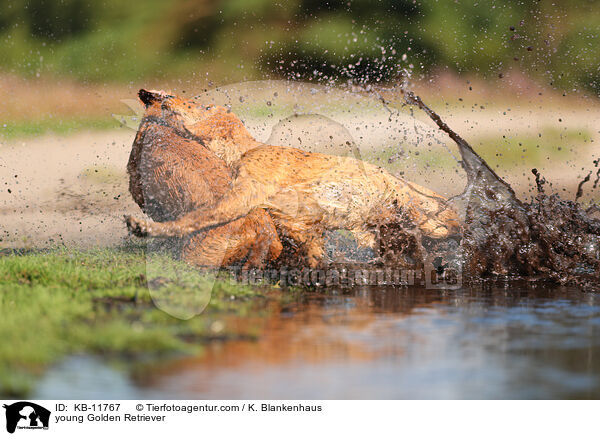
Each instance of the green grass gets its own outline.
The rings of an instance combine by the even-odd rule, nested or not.
[[[471,141],[474,147],[489,164],[501,166],[509,164],[520,165],[540,165],[552,160],[563,161],[574,158],[578,152],[578,148],[583,147],[590,143],[592,136],[590,132],[571,129],[560,130],[555,128],[545,128],[538,134],[528,134],[499,137],[481,137]]]
[[[26,396],[45,368],[71,353],[96,353],[104,356],[155,357],[201,352],[203,343],[216,337],[222,339],[256,335],[257,329],[255,320],[268,312],[266,303],[280,293],[269,288],[238,285],[223,277],[216,281],[206,311],[186,321],[172,316],[156,308],[152,301],[153,297],[173,296],[172,306],[190,308],[196,303],[198,287],[212,278],[163,255],[156,255],[148,264],[144,249],[133,247],[125,249],[107,249],[87,251],[54,250],[47,252],[0,255],[0,389],[0,395]],[[235,317],[237,322],[228,324],[228,318]],[[240,330],[240,324],[246,325],[247,331]],[[159,278],[152,272],[161,271]],[[156,262],[160,262],[160,270],[156,269]]]
[[[113,129],[119,127],[119,123],[115,120],[111,118],[73,118],[69,119],[50,119],[34,120],[12,121],[0,122],[0,138],[7,140],[13,140],[24,137],[37,136],[50,133],[61,135],[71,134],[83,130],[100,130]]]
[[[488,164],[493,167],[535,166],[555,161],[562,162],[575,158],[581,147],[587,147],[592,141],[591,132],[571,129],[561,130],[553,128],[545,128],[538,134],[525,133],[513,136],[481,136],[466,139]],[[446,150],[440,146],[435,145],[430,147],[407,147],[399,158],[395,158],[399,150],[397,146],[386,146],[381,149],[368,152],[364,154],[364,159],[392,170],[401,171],[406,164],[406,159],[419,167],[424,166],[446,169],[459,165]],[[455,156],[459,156],[455,146],[450,144],[450,149],[454,151]]]

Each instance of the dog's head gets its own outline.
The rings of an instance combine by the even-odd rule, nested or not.
[[[162,111],[161,106],[163,101],[168,98],[173,97],[165,91],[159,90],[150,90],[140,89],[138,92],[138,96],[145,108],[144,116],[151,116],[162,117]]]
[[[213,105],[204,105],[194,99],[189,99],[180,97],[161,90],[150,90],[140,89],[138,95],[145,108],[145,116],[151,115],[157,116],[161,118],[174,128],[185,129],[193,133],[197,128],[198,123],[204,124],[214,117],[227,113],[226,109],[222,107]]]
[[[145,116],[153,115],[160,118],[170,126],[180,131],[186,131],[198,137],[209,140],[218,137],[234,136],[240,134],[246,135],[247,133],[240,119],[229,110],[221,106],[211,105],[205,105],[193,98],[189,99],[170,94],[164,91],[145,90],[141,89],[138,94],[146,109]]]

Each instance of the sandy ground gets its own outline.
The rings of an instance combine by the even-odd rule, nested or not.
[[[134,135],[133,130],[82,133],[67,137],[51,136],[25,140],[10,145],[2,144],[0,159],[0,178],[4,183],[0,196],[0,217],[3,247],[40,247],[59,244],[110,245],[118,243],[126,234],[122,220],[123,213],[133,213],[139,210],[129,196],[125,168]]]
[[[124,214],[141,214],[128,192],[128,181],[125,169],[135,132],[127,127],[112,131],[79,133],[68,137],[46,136],[19,140],[11,143],[0,144],[0,216],[1,248],[30,247],[44,247],[64,244],[68,246],[108,246],[120,243],[128,236],[122,218]],[[558,109],[551,110],[517,110],[488,109],[477,112],[441,113],[452,127],[467,139],[485,134],[503,136],[526,132],[530,134],[548,126],[584,130],[593,134],[593,142],[574,152],[574,158],[567,162],[550,161],[540,169],[558,191],[566,190],[565,197],[572,198],[581,176],[593,167],[592,159],[600,157],[600,141],[597,123],[600,114],[598,109]],[[286,130],[288,124],[280,124],[273,130],[279,119],[247,120],[247,125],[258,139],[278,144],[300,145],[298,138],[304,139],[303,144],[311,143],[313,151],[321,133],[329,131],[332,143],[349,136],[361,145],[362,152],[388,135],[390,127],[381,127],[379,117],[370,115],[359,122],[343,117],[337,120],[344,127],[326,120],[305,119]],[[465,180],[461,171],[432,169],[419,167],[406,160],[405,176],[446,195],[458,194],[463,189]],[[429,124],[420,125],[408,116],[401,121],[405,138],[399,138],[418,147],[424,138],[436,138],[456,151],[451,142]],[[526,166],[497,168],[498,172],[524,194],[531,185],[530,168]],[[432,142],[439,153],[448,153],[437,141]],[[330,151],[327,139],[316,148]],[[585,200],[592,200],[600,195],[587,192]]]

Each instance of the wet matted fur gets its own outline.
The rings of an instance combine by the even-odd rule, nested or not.
[[[375,242],[374,231],[382,226],[407,229],[431,238],[442,238],[458,234],[459,224],[457,215],[444,198],[428,189],[389,174],[386,170],[358,159],[309,152],[289,147],[269,146],[256,141],[248,132],[239,118],[229,110],[216,106],[206,106],[191,100],[183,100],[175,96],[163,99],[162,108],[170,123],[202,140],[211,150],[222,158],[235,174],[234,180],[214,207],[201,207],[175,220],[157,223],[126,217],[127,225],[135,235],[161,237],[184,236],[196,231],[229,223],[262,209],[268,210],[280,233],[301,246],[310,266],[317,266],[324,255],[324,230],[345,229],[352,231],[361,244],[373,246]]]

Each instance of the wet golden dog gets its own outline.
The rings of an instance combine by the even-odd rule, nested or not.
[[[201,139],[211,150],[225,161],[235,174],[233,182],[214,207],[201,207],[175,220],[159,223],[126,217],[127,226],[135,235],[160,237],[183,236],[201,230],[230,223],[261,210],[268,210],[282,236],[290,238],[302,248],[310,266],[317,266],[324,255],[324,234],[326,230],[343,229],[352,231],[360,244],[373,246],[375,231],[381,226],[404,228],[413,226],[422,235],[432,238],[444,238],[458,233],[459,227],[457,215],[448,205],[446,199],[426,188],[393,176],[383,169],[358,159],[308,152],[294,148],[265,145],[253,139],[242,123],[234,114],[222,107],[204,106],[195,101],[169,97],[163,100],[162,106],[170,123]]]
[[[132,148],[127,168],[130,178],[130,191],[135,201],[143,211],[156,221],[168,221],[177,219],[194,210],[213,207],[230,188],[233,175],[229,166],[204,145],[202,141],[172,123],[171,111],[162,104],[167,97],[165,93],[140,90],[139,95],[146,109]],[[187,237],[183,242],[181,257],[189,263],[200,266],[221,267],[245,260],[247,267],[264,267],[265,262],[278,258],[282,248],[273,221],[264,210],[256,209],[250,213],[219,227]]]

